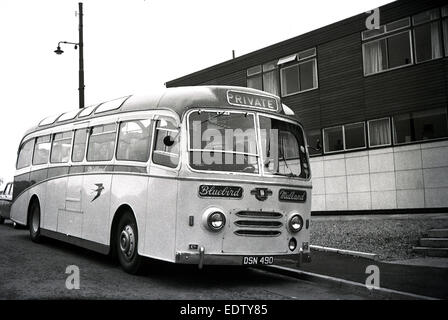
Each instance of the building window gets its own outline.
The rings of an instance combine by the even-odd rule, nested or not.
[[[50,159],[50,163],[65,163],[69,161],[72,141],[72,131],[54,134]]]
[[[437,8],[422,12],[413,16],[392,22],[382,26],[378,29],[366,30],[361,33],[363,44],[364,75],[369,75],[396,68],[440,58],[448,55],[448,6]]]
[[[262,85],[262,67],[263,66],[260,65],[247,69],[247,87],[256,89],[261,90],[262,90],[263,86]]]
[[[355,123],[338,126],[330,128],[326,128],[323,130],[324,142],[324,153],[330,153],[340,151],[345,151],[358,149],[366,147],[365,130],[365,126],[364,122],[358,122],[360,123]]]
[[[307,142],[308,146],[310,146],[308,149],[310,155],[320,155],[322,154],[322,150],[316,150],[318,145],[322,145],[321,130],[319,129],[316,130],[312,130],[308,132],[307,133]]]
[[[440,24],[438,20],[440,16],[439,13],[439,8],[427,11],[426,11],[412,17],[414,37],[415,53],[416,61],[417,63],[439,58],[442,57],[442,48],[440,28]]]
[[[36,143],[34,148],[33,161],[32,160],[33,165],[45,164],[48,163],[48,160],[50,152],[51,145],[50,141],[51,139],[50,134],[46,136],[40,137],[36,139]]]
[[[343,126],[337,126],[339,127],[327,128],[323,130],[324,140],[324,153],[328,153],[333,152],[342,151],[344,150],[343,139],[344,141],[343,134]]]
[[[91,128],[91,131],[88,145],[87,158],[88,161],[108,161],[112,160],[114,152],[115,145],[116,129],[116,123],[113,124],[101,125]]]
[[[393,117],[394,137],[394,143],[399,144],[441,138],[448,136],[447,112],[446,108],[438,108],[436,109],[426,110],[397,115]]]
[[[263,64],[263,90],[270,93],[274,94],[278,96],[279,94],[279,76],[276,61],[272,61],[267,63]]]
[[[402,32],[363,44],[364,64],[364,71],[365,75],[372,74],[395,68],[412,64],[411,42],[410,29],[409,31]]]
[[[299,80],[299,69],[298,65],[292,65],[281,69],[281,78],[282,96],[285,96],[296,93],[300,91]]]
[[[390,118],[381,118],[383,119],[368,120],[368,125],[369,147],[373,147],[386,146],[391,144],[391,137]]]
[[[443,38],[444,48],[445,56],[448,56],[448,6],[446,6],[442,8],[442,14],[443,20],[442,19]]]
[[[251,68],[247,69],[247,87],[265,91],[272,94],[279,95],[279,78],[277,65],[277,61],[272,61],[261,65],[255,66]]]
[[[361,123],[356,123],[344,125],[344,142],[345,150],[350,150],[354,149],[365,148],[366,147],[365,134],[365,126],[364,122],[359,122]]]
[[[291,56],[286,57],[279,60],[278,64],[282,66],[280,70],[281,85],[282,96],[286,96],[297,93],[317,88],[318,87],[317,72],[316,48],[312,48]]]
[[[405,18],[389,23],[388,24],[380,26],[378,29],[366,30],[361,33],[362,39],[363,41],[367,40],[401,30],[410,27],[410,19],[408,18]]]

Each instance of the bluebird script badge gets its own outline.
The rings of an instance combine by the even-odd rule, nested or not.
[[[243,189],[241,187],[235,186],[229,186],[209,185],[200,185],[199,190],[198,192],[200,197],[205,197],[228,198],[238,198],[236,199],[242,198],[243,193]]]

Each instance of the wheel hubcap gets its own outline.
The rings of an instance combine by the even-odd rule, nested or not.
[[[123,229],[120,235],[120,249],[124,256],[129,259],[133,256],[135,249],[135,234],[131,226],[130,225],[126,225]]]

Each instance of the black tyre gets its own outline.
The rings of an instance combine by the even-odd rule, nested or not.
[[[28,223],[29,227],[30,237],[32,241],[38,243],[41,241],[41,237],[40,232],[41,231],[40,226],[41,215],[40,212],[40,206],[38,201],[33,201],[30,208],[29,219]]]
[[[4,224],[5,219],[2,217],[0,217],[0,224]]]
[[[138,231],[136,222],[134,216],[129,212],[124,213],[119,220],[118,226],[116,230],[115,241],[115,246],[117,253],[118,258],[121,265],[124,270],[128,273],[133,274],[137,274],[141,271],[142,267],[143,258],[139,255],[137,251],[138,245]]]

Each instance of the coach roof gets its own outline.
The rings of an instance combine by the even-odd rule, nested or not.
[[[169,88],[165,89],[161,92],[142,95],[132,95],[90,106],[78,111],[71,111],[43,119],[38,125],[28,130],[26,134],[59,125],[77,121],[90,119],[108,115],[129,112],[161,109],[174,111],[181,119],[185,112],[192,108],[206,108],[213,107],[251,110],[260,109],[264,112],[281,115],[292,118],[293,113],[282,105],[279,97],[259,90],[244,87],[228,86],[192,86],[190,87],[183,87]],[[86,112],[89,107],[91,112]]]

